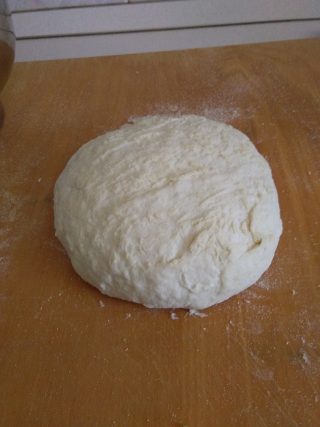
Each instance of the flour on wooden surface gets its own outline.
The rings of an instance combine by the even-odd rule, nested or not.
[[[211,106],[206,103],[197,106],[197,107],[194,111],[185,106],[181,105],[167,104],[158,104],[153,107],[150,114],[168,114],[178,117],[185,114],[192,113],[206,117],[210,119],[226,123],[229,123],[236,119],[240,118],[242,116],[246,115],[247,118],[252,115],[252,109],[243,110],[236,106]],[[130,119],[134,119],[134,115],[133,117]]]
[[[170,314],[171,320],[178,320],[179,318],[175,312],[171,312]]]
[[[195,309],[191,309],[188,311],[188,315],[191,317],[195,317],[202,318],[208,317],[208,314],[207,314]]]

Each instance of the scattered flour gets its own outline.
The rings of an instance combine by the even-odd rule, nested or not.
[[[302,359],[305,364],[310,366],[311,364],[310,358],[308,354],[305,350],[301,350],[301,353],[300,351]]]
[[[269,280],[263,277],[262,280],[261,278],[257,284],[257,286],[258,286],[263,289],[267,289],[267,290],[271,288],[271,285]]]
[[[236,106],[211,106],[206,103],[197,106],[196,110],[191,110],[185,106],[181,105],[161,104],[155,105],[152,109],[149,114],[152,115],[159,115],[159,114],[179,116],[184,114],[188,114],[192,113],[206,117],[210,119],[222,122],[227,123],[231,122],[245,115],[247,116],[252,116],[252,111],[248,109],[249,110],[243,110]],[[133,119],[134,117],[129,118]]]
[[[170,314],[171,320],[178,320],[179,318],[175,312],[171,312]]]
[[[195,107],[189,107],[194,103],[189,101],[194,98],[194,91],[198,93],[199,87],[189,87],[188,91],[180,96],[179,104],[166,102],[153,105],[147,114],[168,114],[172,115],[193,114],[202,115],[210,119],[227,123],[240,119],[244,122],[249,121],[257,112],[257,106],[249,105],[244,107],[243,99],[250,97],[253,89],[250,81],[241,77],[230,79],[226,79],[221,85],[217,85],[211,79],[198,81],[196,84],[201,86],[200,90],[205,89],[206,96],[202,97],[203,101],[197,102]]]
[[[256,365],[255,369],[252,372],[254,376],[265,381],[272,381],[274,377],[274,373],[273,369],[261,366],[261,363],[260,365]]]
[[[190,317],[194,317],[203,318],[208,317],[208,315],[199,311],[194,309],[190,309],[188,312],[188,314]]]

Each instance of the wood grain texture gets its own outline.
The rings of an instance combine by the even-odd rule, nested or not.
[[[317,426],[320,415],[320,308],[320,40],[301,41],[115,57],[16,64],[2,97],[7,117],[0,132],[1,238],[0,279],[0,424],[4,426],[60,427],[115,426],[195,427],[248,426]],[[55,181],[68,159],[82,144],[104,132],[118,127],[134,115],[183,112],[202,114],[231,124],[247,134],[270,163],[279,193],[284,230],[273,265],[255,286],[226,302],[206,310],[206,318],[189,317],[183,310],[175,310],[179,320],[171,320],[168,310],[150,310],[137,305],[105,297],[78,277],[53,233],[52,193]]]

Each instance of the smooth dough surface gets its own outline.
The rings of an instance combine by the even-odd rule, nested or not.
[[[149,116],[137,119],[84,145],[73,155],[56,183],[54,198],[55,232],[65,248],[77,273],[85,280],[107,295],[143,304],[148,307],[203,309],[233,296],[256,282],[272,261],[282,230],[277,193],[268,164],[245,135],[232,127],[200,116],[188,115],[179,117],[161,116]]]

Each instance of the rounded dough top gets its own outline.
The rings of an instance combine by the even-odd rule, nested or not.
[[[70,257],[73,267],[81,277],[107,295],[143,304],[150,307],[203,309],[231,297],[256,282],[272,261],[282,230],[277,193],[268,164],[245,135],[231,126],[194,115],[176,117],[150,116],[139,118],[115,131],[109,132],[84,145],[73,155],[56,183],[54,197],[55,231]]]

